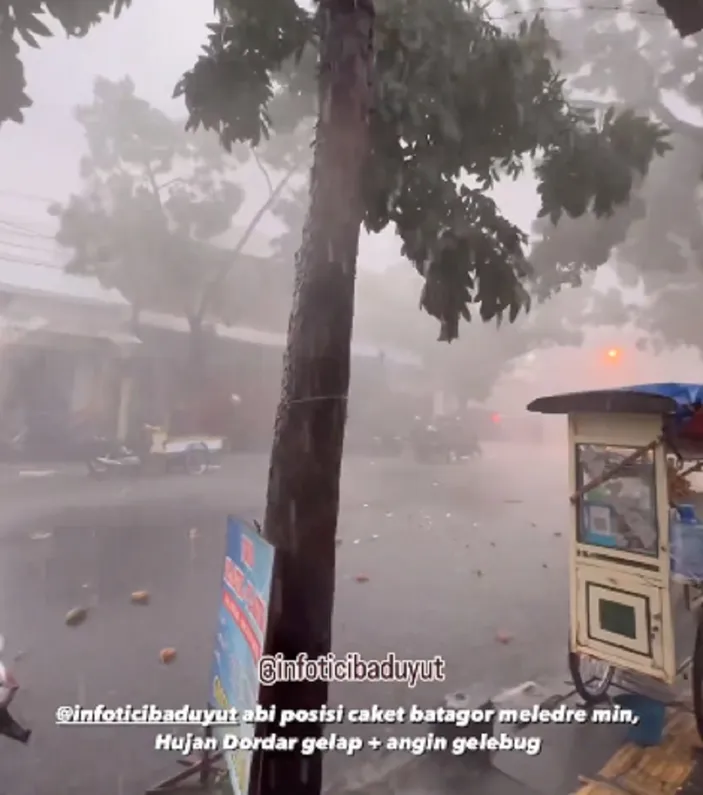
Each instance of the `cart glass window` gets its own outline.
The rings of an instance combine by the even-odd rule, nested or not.
[[[652,451],[648,451],[604,483],[586,493],[580,501],[580,510],[578,514],[578,538],[579,542],[653,556],[658,554],[658,529],[656,500],[654,455]],[[636,448],[586,444],[581,444],[576,447],[577,483],[580,488],[619,466],[626,459],[636,453]]]
[[[599,627],[603,630],[616,635],[620,635],[633,640],[637,640],[636,614],[635,609],[632,605],[624,604],[610,600],[604,599],[600,599],[598,604],[599,614]]]

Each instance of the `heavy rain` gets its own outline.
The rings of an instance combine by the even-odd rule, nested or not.
[[[665,13],[663,0],[542,2],[447,0],[219,0],[213,5],[179,0],[0,0],[0,659],[0,795],[139,795],[186,770],[202,791],[248,795],[338,795],[383,779],[380,748],[419,758],[418,747],[468,748],[466,739],[443,741],[413,721],[292,719],[268,735],[204,736],[194,712],[261,708],[263,715],[434,714],[446,695],[478,684],[488,691],[567,676],[569,505],[565,418],[528,413],[526,405],[540,395],[672,381],[702,381],[703,224],[700,178],[703,167],[703,76],[697,20]],[[290,672],[301,657],[346,672],[335,677],[283,676],[239,705],[215,672],[245,665],[227,657],[220,618],[224,598],[252,654],[275,653]],[[276,549],[269,593],[251,585],[229,555],[228,516]],[[236,761],[199,779],[199,753],[240,748]],[[468,784],[434,783],[412,791],[469,792]],[[356,677],[351,658],[377,673]],[[187,717],[158,723],[159,710]],[[181,792],[175,781],[158,792]]]

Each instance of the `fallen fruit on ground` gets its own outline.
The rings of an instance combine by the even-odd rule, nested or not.
[[[369,577],[365,575],[356,575],[354,579],[358,583],[365,583],[369,581]]]
[[[148,604],[150,600],[150,595],[148,591],[143,590],[134,591],[131,595],[131,602],[134,604],[144,605]]]
[[[161,650],[160,655],[160,661],[164,664],[168,665],[174,661],[176,657],[176,649],[168,647]]]
[[[87,617],[88,612],[87,608],[81,607],[77,607],[69,610],[65,617],[65,623],[69,626],[77,626],[83,623]]]

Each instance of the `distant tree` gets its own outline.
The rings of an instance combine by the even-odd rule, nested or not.
[[[296,176],[287,192],[279,198],[271,209],[271,216],[283,227],[281,232],[272,236],[270,240],[271,253],[261,262],[257,264],[256,275],[248,280],[247,303],[239,315],[243,322],[262,328],[285,333],[288,323],[293,296],[295,279],[295,256],[300,244],[308,201],[308,182]],[[272,143],[280,142],[281,135],[272,139]]]
[[[601,124],[570,106],[551,61],[555,47],[542,20],[536,19],[508,35],[489,19],[482,7],[458,0],[319,0],[311,11],[290,0],[221,0],[205,51],[176,89],[185,97],[192,127],[216,129],[226,149],[241,140],[255,147],[271,128],[267,106],[274,96],[287,90],[291,101],[300,100],[301,115],[309,113],[311,97],[317,97],[314,156],[310,184],[310,203],[297,264],[283,386],[272,453],[264,534],[278,549],[270,620],[270,650],[291,659],[302,653],[314,658],[330,652],[341,461],[348,391],[356,264],[361,227],[377,233],[392,224],[403,241],[403,253],[424,277],[421,306],[439,321],[441,340],[456,339],[461,318],[514,318],[527,307],[530,270],[523,231],[503,217],[486,192],[500,177],[519,177],[529,156],[536,157],[543,214],[556,222],[564,213],[606,215],[628,200],[634,179],[646,173],[653,156],[666,150],[662,127],[625,112],[606,116]],[[264,753],[259,792],[319,795],[322,784],[322,752],[308,755]],[[283,709],[315,708],[328,702],[327,682],[278,682],[264,695]],[[295,735],[322,733],[322,726],[294,724],[287,728]],[[319,68],[305,77],[305,63],[315,63]]]
[[[500,379],[509,375],[525,355],[536,350],[557,346],[578,346],[583,341],[585,328],[620,321],[624,315],[618,313],[620,297],[588,289],[593,277],[587,277],[584,289],[564,288],[555,298],[542,302],[536,302],[529,314],[520,315],[513,324],[495,323],[471,324],[452,346],[442,345],[432,338],[431,318],[414,317],[417,313],[416,299],[419,277],[401,263],[380,271],[360,271],[358,277],[354,333],[356,338],[379,346],[410,351],[421,357],[432,386],[454,396],[461,406],[470,401],[483,402],[488,398]]]
[[[265,261],[242,255],[242,249],[258,223],[280,195],[288,177],[271,184],[270,194],[230,250],[218,242],[241,209],[245,190],[235,181],[238,169],[259,155],[240,145],[228,159],[214,136],[203,133],[196,135],[186,133],[181,122],[172,119],[136,95],[134,83],[128,78],[116,83],[98,77],[91,105],[78,107],[75,114],[86,135],[88,153],[80,163],[83,190],[64,205],[50,206],[50,212],[59,217],[58,243],[74,251],[67,268],[72,272],[96,276],[104,285],[118,289],[132,304],[135,322],[143,309],[157,310],[188,319],[190,333],[186,372],[199,383],[206,357],[206,322],[236,319],[251,298],[257,283],[257,270]],[[257,161],[268,177],[265,166]]]
[[[601,222],[586,215],[554,226],[543,220],[534,229],[539,238],[533,252],[533,263],[540,272],[542,293],[547,295],[566,281],[577,284],[584,273],[608,262],[614,267],[624,287],[642,286],[647,296],[646,303],[630,303],[630,319],[646,331],[655,345],[691,344],[703,350],[703,321],[697,308],[703,304],[703,204],[700,179],[703,172],[703,127],[676,116],[670,108],[672,96],[703,112],[703,58],[698,47],[682,42],[674,29],[661,17],[657,18],[645,0],[635,0],[630,5],[629,29],[623,30],[617,14],[595,11],[586,3],[582,12],[556,15],[551,29],[562,45],[562,66],[574,89],[586,96],[585,103],[605,114],[607,103],[598,97],[611,96],[664,122],[671,131],[672,151],[655,163],[647,180],[636,185],[629,202],[617,208],[611,217]],[[617,312],[615,300],[610,307]]]

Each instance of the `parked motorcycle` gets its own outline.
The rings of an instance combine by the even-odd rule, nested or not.
[[[205,437],[200,438],[186,437],[170,438],[162,428],[145,424],[140,438],[133,445],[128,446],[116,441],[103,438],[94,440],[93,449],[87,460],[88,474],[98,480],[116,474],[139,475],[151,468],[164,473],[175,471],[180,471],[190,475],[203,475],[212,467],[212,455],[223,451],[225,439]]]
[[[12,717],[9,708],[19,688],[19,684],[14,676],[0,659],[0,734],[24,744],[28,743],[31,736],[31,731],[20,724]],[[4,638],[0,635],[0,655],[4,648]]]
[[[112,474],[119,473],[136,475],[141,473],[143,466],[143,457],[135,452],[130,448],[106,437],[96,437],[93,441],[92,450],[86,461],[89,475],[96,479],[102,479]]]

